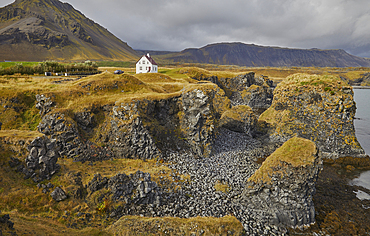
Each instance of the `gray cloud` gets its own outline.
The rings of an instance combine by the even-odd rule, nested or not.
[[[245,1],[235,0],[155,0],[61,0],[69,3],[93,20],[105,27],[118,37],[136,49],[171,50],[180,50],[191,47],[200,47],[210,43],[223,42],[241,42],[269,46],[295,47],[300,48],[343,49],[355,55],[370,57],[370,2],[366,0],[252,0]],[[0,7],[9,4],[9,0],[0,0]]]

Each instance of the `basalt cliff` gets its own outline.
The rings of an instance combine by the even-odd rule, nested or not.
[[[130,220],[133,215],[162,222],[163,217],[177,217],[181,219],[197,219],[203,217],[226,219],[239,219],[243,230],[226,226],[215,231],[211,226],[201,226],[200,220],[189,232],[181,228],[166,229],[171,234],[189,233],[208,234],[286,235],[293,229],[303,230],[316,223],[316,214],[313,200],[317,180],[325,159],[330,160],[347,156],[367,159],[354,134],[353,119],[355,110],[352,88],[338,78],[301,75],[289,77],[275,88],[267,77],[256,77],[254,73],[230,74],[214,73],[196,68],[182,68],[172,70],[174,76],[170,77],[164,74],[116,75],[107,72],[98,75],[66,81],[54,79],[41,82],[36,90],[33,86],[34,80],[27,78],[5,82],[0,109],[2,150],[1,157],[1,193],[5,196],[0,202],[7,213],[16,209],[23,214],[32,207],[38,212],[49,211],[52,217],[72,229],[81,230],[87,227],[96,227],[109,234],[123,234],[124,230],[134,229],[141,219]],[[150,234],[162,233],[161,226],[151,227],[143,223]],[[24,86],[14,87],[12,83],[22,83]],[[16,183],[25,185],[16,191]],[[124,226],[128,221],[132,222],[130,227]],[[6,171],[10,172],[11,178],[7,177]],[[103,227],[99,222],[105,218]],[[19,200],[28,202],[24,206]],[[29,194],[26,201],[23,194]]]

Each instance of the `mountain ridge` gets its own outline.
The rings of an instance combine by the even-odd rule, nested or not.
[[[139,57],[136,52],[124,42],[119,39],[106,29],[87,17],[67,3],[63,3],[58,0],[16,0],[15,2],[0,9],[0,60],[47,60],[51,59],[56,60],[82,60],[86,59],[97,60],[135,60]]]
[[[248,44],[237,42],[231,43],[218,43],[210,44],[200,48],[189,48],[179,52],[162,55],[161,58],[175,62],[192,63],[204,63],[226,65],[235,65],[251,67],[268,66],[276,67],[289,66],[295,66],[310,67],[314,66],[323,67],[370,67],[370,60],[365,58],[354,56],[341,49],[326,49],[328,50],[314,48],[312,49],[301,49],[263,46],[252,44]]]

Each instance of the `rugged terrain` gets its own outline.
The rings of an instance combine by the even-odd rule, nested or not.
[[[136,60],[138,56],[135,51],[107,30],[93,21],[87,18],[80,12],[73,8],[70,4],[61,2],[57,0],[17,0],[13,3],[0,9],[0,60],[23,61],[66,60]]]
[[[175,62],[188,63],[201,63],[225,65],[235,65],[251,67],[271,66],[272,67],[294,66],[307,67],[368,67],[370,64],[370,60],[363,58],[354,56],[349,54],[343,50],[300,49],[286,48],[260,46],[251,44],[237,43],[218,43],[207,45],[201,48],[191,48],[175,53],[157,53],[159,58],[170,60]]]
[[[0,226],[3,233],[41,233],[40,228],[27,226],[27,222],[37,222],[47,234],[96,234],[100,233],[125,235],[146,233],[150,234],[243,235],[268,235],[345,233],[362,234],[368,230],[368,221],[340,205],[337,200],[330,202],[334,187],[343,196],[356,202],[354,193],[344,189],[351,188],[335,174],[335,170],[353,172],[369,166],[369,158],[365,156],[354,135],[353,124],[354,109],[352,88],[344,81],[334,76],[312,76],[301,74],[289,77],[275,88],[271,79],[252,73],[213,72],[193,67],[162,70],[159,74],[117,75],[107,72],[97,75],[66,80],[21,76],[1,77],[0,118],[1,125],[0,200],[1,216]],[[321,133],[306,120],[301,118],[302,107],[306,107],[312,121],[325,116],[324,124],[319,122]],[[333,221],[345,222],[349,216],[354,223],[350,232],[333,225]],[[366,215],[370,213],[359,204],[352,207]],[[325,133],[335,133],[335,145],[324,145],[334,139]]]

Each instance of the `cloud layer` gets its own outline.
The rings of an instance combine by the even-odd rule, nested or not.
[[[252,43],[260,45],[304,48],[343,49],[352,54],[360,56],[370,57],[370,2],[366,0],[252,0],[245,1],[235,0],[155,0],[61,0],[71,4],[91,19],[105,27],[114,34],[135,49],[144,49],[177,51],[192,47],[201,47],[211,43],[222,42],[237,42]],[[0,0],[0,7],[9,4],[9,0]]]

